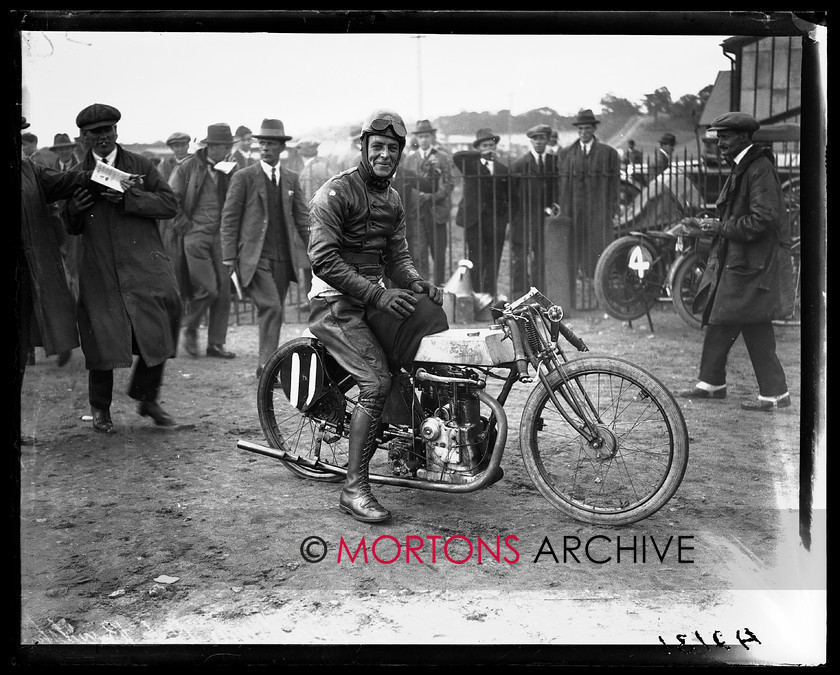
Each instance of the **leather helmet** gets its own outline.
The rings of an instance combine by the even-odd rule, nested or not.
[[[385,109],[377,109],[370,114],[365,120],[361,128],[360,139],[364,140],[365,136],[376,134],[388,136],[393,138],[398,141],[401,151],[405,147],[407,130],[404,122],[401,116],[393,110]]]

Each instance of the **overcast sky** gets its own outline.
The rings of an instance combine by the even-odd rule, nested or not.
[[[91,32],[22,32],[22,112],[42,140],[61,132],[76,135],[75,116],[85,106],[95,102],[111,104],[123,112],[118,132],[122,143],[163,141],[172,131],[184,131],[201,140],[209,124],[220,122],[257,128],[264,117],[283,119],[287,134],[298,138],[322,126],[343,131],[376,107],[390,107],[401,113],[408,122],[461,112],[510,110],[515,115],[546,105],[567,116],[587,107],[599,114],[601,98],[608,93],[636,102],[663,85],[669,89],[674,100],[714,83],[717,73],[731,67],[719,44],[730,35],[472,35],[350,34]]]

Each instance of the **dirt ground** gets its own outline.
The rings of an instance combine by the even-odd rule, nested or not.
[[[230,328],[227,345],[238,357],[228,361],[182,355],[168,363],[161,402],[179,424],[166,430],[139,416],[124,391],[129,371],[117,371],[113,415],[117,435],[96,434],[87,418],[87,378],[80,350],[63,369],[39,352],[36,364],[27,369],[21,399],[23,433],[36,439],[20,450],[20,660],[38,663],[44,646],[197,645],[649,645],[678,662],[692,657],[678,649],[678,633],[701,655],[714,648],[721,659],[762,663],[807,663],[819,658],[825,635],[822,515],[814,516],[814,546],[807,552],[799,542],[798,490],[800,447],[800,329],[778,329],[778,350],[789,381],[794,406],[773,414],[744,413],[738,405],[758,392],[743,341],[732,348],[727,401],[680,401],[691,437],[688,469],[676,496],[657,514],[630,527],[610,529],[570,521],[541,497],[528,478],[518,448],[518,421],[530,385],[514,393],[506,409],[510,427],[501,481],[487,489],[461,496],[382,486],[374,491],[395,516],[386,525],[362,525],[337,510],[340,485],[308,482],[295,477],[277,461],[236,448],[240,439],[263,442],[256,406],[256,327],[246,312]],[[644,319],[629,326],[595,311],[574,313],[568,322],[596,354],[622,356],[650,370],[674,392],[695,382],[702,333],[683,324],[668,304],[652,311],[653,333]],[[342,539],[353,551],[364,537],[368,552],[378,537],[377,558],[336,561]],[[326,541],[328,555],[319,564],[304,560],[300,544],[313,535]],[[591,557],[563,558],[564,541],[591,542]],[[503,558],[478,557],[479,538],[494,547],[499,537]],[[407,537],[424,538],[419,558],[406,558]],[[304,324],[287,322],[281,340],[299,336]],[[327,658],[305,649],[299,661]]]

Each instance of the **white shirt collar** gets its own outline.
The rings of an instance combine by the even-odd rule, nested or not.
[[[545,152],[541,155],[538,153],[532,148],[530,151],[535,160],[539,161],[540,157],[542,157],[544,162],[545,161],[545,157],[547,153]]]
[[[589,151],[594,141],[594,138],[587,142],[583,142],[581,139],[580,143],[581,147],[587,151]]]
[[[281,162],[278,160],[277,166],[273,167],[261,159],[260,164],[264,172],[269,179],[271,178],[271,173],[272,169],[276,169],[275,180],[279,175],[281,166]]]
[[[739,164],[747,152],[752,146],[754,144],[750,144],[735,157],[734,161],[736,165]]]
[[[115,160],[117,155],[117,148],[115,147],[110,154],[105,157],[109,165],[114,165]],[[101,160],[104,158],[94,153],[94,158]]]

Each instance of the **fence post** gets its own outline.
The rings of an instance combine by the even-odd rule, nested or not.
[[[547,217],[544,221],[544,234],[543,277],[546,287],[540,290],[553,302],[563,307],[565,310],[574,306],[574,294],[571,235],[571,220],[568,216],[555,215]]]

